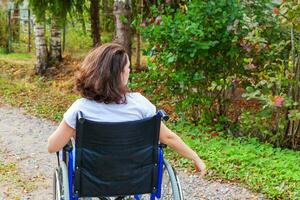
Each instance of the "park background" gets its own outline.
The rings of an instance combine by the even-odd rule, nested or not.
[[[27,1],[18,0],[14,1],[0,1],[0,89],[1,101],[25,109],[28,113],[57,122],[61,120],[64,112],[79,95],[74,89],[74,75],[85,55],[95,46],[116,40],[123,44],[131,58],[130,90],[143,93],[159,108],[165,109],[171,116],[169,124],[206,161],[209,173],[205,179],[219,179],[236,182],[254,191],[263,193],[270,199],[300,199],[300,103],[300,6],[298,1],[286,0],[281,1],[267,0],[222,0],[216,1],[184,0],[180,1],[172,0],[133,1],[89,0],[60,1],[56,0],[33,0]],[[169,151],[168,156],[177,167],[193,171],[192,163]],[[14,169],[14,164],[0,163],[0,181],[8,181],[7,171]],[[26,188],[26,183],[22,183],[20,187]]]

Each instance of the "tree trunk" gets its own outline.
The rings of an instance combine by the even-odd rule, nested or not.
[[[31,20],[30,13],[30,9],[28,9],[28,52],[31,52],[31,21],[30,18]]]
[[[109,11],[108,0],[103,0],[103,5],[104,15],[108,15],[111,13]]]
[[[35,69],[37,73],[41,75],[44,74],[48,66],[48,55],[46,43],[45,31],[45,27],[43,23],[39,22],[37,22],[34,20],[35,21],[34,24],[35,42],[36,54],[36,60]]]
[[[291,51],[292,67],[291,71],[294,76],[293,77],[293,82],[288,84],[288,96],[292,98],[293,102],[299,102],[300,100],[300,88],[299,84],[300,80],[300,58],[298,54],[300,50],[296,51],[295,39],[294,34],[294,28],[292,25],[291,32]],[[286,117],[288,120],[285,133],[285,138],[284,138],[293,149],[299,149],[300,145],[300,120],[298,119],[294,120],[288,119],[288,115],[290,111],[295,110],[300,110],[300,105],[293,105],[288,111],[287,109]]]
[[[131,2],[130,0],[115,0],[114,2],[114,6],[113,13],[115,15],[116,35],[116,40],[124,46],[131,61],[131,32],[130,28],[132,11]]]
[[[141,38],[140,31],[141,30],[137,29],[136,34],[137,41],[136,48],[136,68],[137,70],[141,70],[141,57],[140,53],[141,49]],[[143,15],[143,0],[139,0],[139,11],[141,15],[142,17]],[[142,20],[141,18],[141,22],[142,24]]]
[[[110,29],[112,21],[111,23],[111,19],[112,12],[111,8],[112,8],[110,1],[106,0],[102,0],[102,6],[101,6],[103,10],[102,9],[102,14],[100,18],[101,24],[100,28],[102,32],[103,31],[106,32],[111,31]]]
[[[50,61],[55,63],[56,62],[60,62],[62,59],[61,34],[61,29],[59,25],[58,24],[58,19],[54,17],[53,16],[51,23],[50,40],[50,56],[49,54],[50,59],[49,59]]]
[[[20,38],[20,11],[18,3],[14,3],[14,7],[12,19],[12,31],[13,41],[19,42]]]
[[[8,30],[7,45],[6,44],[7,53],[13,52],[12,51],[12,39],[11,41],[12,36],[11,38],[12,33],[11,22],[11,11],[9,8],[8,13],[8,28],[7,26]]]
[[[90,11],[91,27],[93,42],[93,46],[96,47],[96,46],[101,44],[100,29],[99,11],[99,0],[91,0],[90,3]]]

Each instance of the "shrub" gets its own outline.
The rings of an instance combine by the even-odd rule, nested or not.
[[[159,79],[161,83],[166,85],[171,93],[178,96],[179,101],[177,105],[178,110],[184,113],[186,118],[196,121],[205,118],[210,122],[217,120],[216,117],[223,118],[228,108],[228,94],[236,79],[246,76],[256,78],[259,72],[267,70],[273,66],[273,61],[282,55],[282,51],[277,49],[274,51],[269,46],[282,35],[278,25],[279,21],[271,14],[272,10],[266,7],[266,0],[259,3],[253,1],[250,9],[248,1],[204,1],[193,1],[188,4],[188,11],[177,10],[176,14],[164,14],[157,17],[155,21],[151,20],[149,26],[141,28],[143,35],[150,45],[155,54],[151,60],[150,71],[154,79]],[[153,9],[157,16],[158,10]]]
[[[165,84],[172,93],[178,95],[179,99],[178,108],[186,113],[192,113],[190,119],[199,120],[201,113],[208,116],[213,109],[215,114],[219,109],[214,105],[214,100],[220,97],[218,89],[223,92],[228,83],[227,77],[235,73],[239,73],[245,70],[241,68],[243,60],[243,54],[237,42],[243,37],[240,31],[241,22],[242,18],[241,7],[237,1],[230,3],[227,1],[206,1],[196,2],[190,3],[186,12],[179,10],[173,15],[161,15],[161,22],[157,21],[142,30],[143,34],[155,52],[155,56],[152,61],[151,73],[160,78],[163,84]],[[209,88],[214,81],[219,87]]]
[[[183,117],[196,123],[203,123],[212,125],[217,130],[230,129],[240,134],[255,136],[265,141],[281,146],[297,148],[300,144],[299,102],[296,98],[298,93],[297,79],[299,72],[293,63],[299,63],[298,50],[298,34],[294,36],[296,41],[290,42],[290,30],[286,28],[288,24],[281,23],[278,7],[274,12],[274,1],[223,1],[190,1],[186,10],[172,11],[168,14],[161,14],[159,9],[153,8],[153,15],[157,16],[155,20],[151,19],[142,24],[141,30],[144,37],[150,45],[148,52],[154,54],[149,63],[149,73],[152,80],[158,80],[157,84],[166,85],[170,95],[176,96],[176,105],[178,113]],[[248,88],[245,96],[249,100],[255,99],[256,104],[253,108],[240,106],[234,99],[235,90]],[[280,101],[286,101],[283,106],[275,106]],[[293,43],[295,51],[290,53]],[[243,104],[250,104],[242,98]],[[233,120],[231,113],[235,115]]]

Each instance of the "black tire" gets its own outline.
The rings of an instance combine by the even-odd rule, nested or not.
[[[183,200],[183,196],[179,180],[174,169],[169,163],[167,160],[164,160],[163,165],[163,176],[162,185],[161,196],[160,200]],[[150,200],[150,195],[142,195],[141,200]]]
[[[184,200],[183,193],[180,181],[179,176],[178,178],[177,173],[175,169],[173,167],[173,169],[175,176],[178,187],[179,194],[180,196],[180,200]]]
[[[59,169],[57,167],[54,171],[53,178],[53,199],[56,200],[60,200],[61,195],[62,191],[61,180],[61,174]]]
[[[60,167],[57,167],[54,172],[53,181],[53,199],[56,200],[69,200],[69,190],[68,179],[67,168],[64,162],[60,162]]]
[[[182,195],[182,193],[179,180],[173,167],[171,166],[167,160],[164,160],[163,173],[163,178],[161,196],[160,200],[183,200]]]

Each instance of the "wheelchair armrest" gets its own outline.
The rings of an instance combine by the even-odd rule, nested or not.
[[[169,115],[162,109],[158,111],[158,113],[164,121],[168,121],[169,119]]]
[[[63,151],[66,152],[72,151],[73,147],[73,143],[71,139],[63,148]]]

